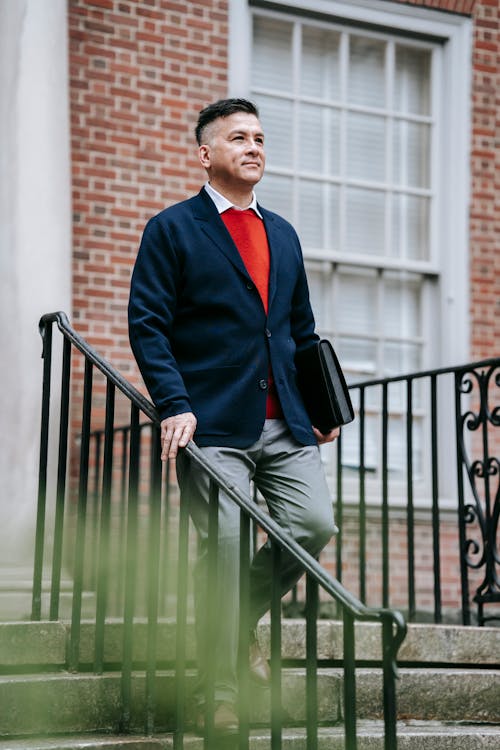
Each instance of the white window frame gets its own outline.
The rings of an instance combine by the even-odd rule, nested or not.
[[[433,65],[438,67],[439,86],[432,89],[432,116],[439,125],[433,131],[432,153],[438,156],[431,168],[436,170],[432,183],[435,194],[430,221],[430,256],[427,262],[417,262],[415,269],[434,278],[439,273],[440,287],[438,299],[440,328],[433,349],[424,353],[423,367],[436,368],[467,362],[470,358],[469,237],[470,151],[471,116],[472,22],[470,18],[431,9],[379,0],[352,0],[345,2],[330,0],[274,0],[272,4],[265,1],[229,0],[229,70],[228,95],[248,97],[250,89],[250,72],[252,41],[252,6],[283,17],[296,18],[296,11],[309,12],[311,16],[332,22],[336,25],[360,26],[363,33],[371,28],[378,36],[388,30],[391,36],[399,32],[405,42],[414,38],[434,43]],[[349,261],[349,265],[363,265],[363,259],[337,257],[337,261]],[[450,497],[453,493],[452,486],[446,487],[443,480],[440,495]],[[366,266],[377,268],[378,258],[366,258]],[[390,259],[383,259],[382,268],[390,268]]]

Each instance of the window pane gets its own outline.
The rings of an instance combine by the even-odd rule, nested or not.
[[[416,338],[421,334],[420,327],[421,314],[420,309],[421,285],[414,282],[395,279],[385,277],[384,289],[383,322],[384,331],[386,336],[397,336],[409,338]]]
[[[430,171],[429,167],[430,147],[430,129],[428,125],[395,120],[394,127],[393,156],[393,181],[397,184],[404,186],[427,188],[430,184]]]
[[[293,152],[292,140],[293,136],[293,131],[291,126],[293,109],[291,101],[261,95],[255,98],[259,109],[259,113],[265,136],[265,145],[266,157],[268,166],[282,167],[289,168],[292,162]]]
[[[381,117],[354,113],[350,113],[348,117],[347,132],[347,165],[348,177],[352,178],[383,181],[385,177],[385,119]]]
[[[335,32],[331,32],[316,28],[311,28],[304,27],[302,34],[302,49],[300,89],[302,95],[333,100],[337,100],[340,94],[339,75],[339,43],[340,35]]]
[[[377,291],[375,274],[370,277],[359,274],[350,275],[342,273],[339,277],[339,282],[337,296],[337,302],[335,310],[336,326],[343,332],[376,335],[377,331]]]
[[[423,197],[406,195],[393,195],[393,253],[396,257],[417,260],[425,260],[429,258],[429,199]]]
[[[292,182],[291,178],[270,174],[268,171],[256,188],[257,199],[263,206],[281,215],[290,222],[292,221]]]
[[[340,193],[339,188],[335,185],[327,185],[327,190],[328,224],[327,247],[331,250],[339,250],[340,244],[340,238],[339,234],[340,222],[339,215],[340,203],[339,205]]]
[[[430,68],[431,56],[429,51],[406,47],[397,45],[396,50],[395,101],[395,109],[408,113],[426,115],[430,114]]]
[[[323,217],[322,194],[322,186],[320,182],[313,181],[299,180],[299,213],[298,232],[304,246],[316,248],[323,248]]]
[[[323,108],[317,106],[301,104],[299,111],[299,168],[303,170],[323,172],[323,154],[325,150],[324,133],[324,125],[322,119]]]
[[[385,88],[384,71],[385,43],[377,40],[355,36],[350,36],[349,59],[348,98],[351,103],[381,107],[385,106]]]
[[[336,341],[335,347],[345,373],[350,383],[367,376],[375,375],[377,371],[377,347],[375,341],[364,339],[350,339],[346,337],[338,337]]]
[[[253,59],[251,68],[252,72],[252,85],[259,87],[279,90],[283,92],[292,92],[292,36],[293,24],[256,16],[254,22]]]
[[[346,249],[351,252],[361,254],[384,255],[385,249],[385,235],[384,231],[385,221],[385,194],[379,191],[350,188],[346,192]]]
[[[384,374],[388,377],[418,371],[420,368],[420,347],[418,344],[386,343],[384,349]]]
[[[317,330],[321,331],[324,336],[331,336],[328,326],[331,321],[331,317],[328,303],[331,280],[331,273],[325,273],[322,267],[315,264],[311,264],[306,261],[306,267],[311,303],[314,313]]]
[[[316,171],[338,175],[339,169],[340,120],[338,111],[314,105],[302,104],[299,110],[299,168],[308,171]]]

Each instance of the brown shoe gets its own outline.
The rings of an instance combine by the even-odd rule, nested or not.
[[[253,679],[258,683],[267,685],[270,682],[271,674],[269,665],[260,648],[255,631],[251,631],[250,637],[249,656],[250,673]]]
[[[215,704],[214,721],[214,732],[220,735],[236,734],[239,729],[239,721],[232,704],[225,702],[219,702]],[[205,707],[200,705],[195,724],[197,732],[201,734],[205,734]]]

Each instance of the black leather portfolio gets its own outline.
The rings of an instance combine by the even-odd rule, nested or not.
[[[343,373],[331,343],[327,339],[322,339],[307,349],[297,353],[295,359],[298,383],[301,394],[312,423],[316,427],[324,434],[336,427],[349,423],[354,419],[354,412],[349,393]]]

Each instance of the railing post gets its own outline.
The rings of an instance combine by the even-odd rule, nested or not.
[[[358,417],[359,431],[359,582],[360,598],[363,603],[366,603],[366,478],[365,455],[365,390],[362,386],[359,390],[359,413]]]
[[[386,381],[382,385],[382,498],[382,600],[384,609],[389,606],[389,516],[388,491],[388,385]]]
[[[77,670],[79,661],[82,597],[84,574],[84,562],[88,489],[89,449],[92,398],[93,365],[89,360],[85,360],[84,386],[82,414],[78,500],[74,570],[74,576],[72,606],[71,631],[68,662],[70,670]]]
[[[100,535],[96,536],[99,540],[99,550],[97,560],[97,593],[95,637],[94,669],[96,673],[102,672],[104,655],[104,628],[108,598],[108,584],[110,544],[110,518],[113,463],[114,429],[115,389],[113,384],[108,380],[106,394],[106,407],[103,475],[102,488]]]
[[[319,600],[317,582],[307,573],[306,578],[306,714],[307,750],[318,750],[318,705],[317,682],[317,636]]]
[[[155,724],[156,694],[156,655],[158,624],[159,571],[160,553],[161,515],[161,478],[162,474],[160,434],[158,426],[152,426],[151,467],[151,482],[149,502],[150,517],[149,522],[148,577],[148,627],[147,650],[146,683],[146,713],[145,731],[148,736],[153,733]]]
[[[271,627],[271,750],[281,750],[282,744],[282,686],[281,663],[281,597],[280,576],[282,551],[279,544],[273,540],[271,548],[272,570],[271,595],[271,607],[270,611]]]
[[[176,634],[175,642],[176,646],[175,663],[175,717],[174,750],[183,750],[184,746],[185,717],[186,713],[186,638],[188,583],[189,541],[189,494],[187,493],[180,498],[177,579]]]
[[[42,581],[43,571],[44,543],[46,505],[48,449],[50,402],[51,380],[52,346],[52,324],[40,320],[40,331],[43,342],[43,376],[39,465],[37,512],[35,545],[31,619],[36,622],[41,619]]]
[[[122,680],[121,686],[122,708],[122,731],[128,731],[130,727],[131,713],[131,685],[133,658],[133,625],[135,605],[137,558],[138,508],[140,441],[139,410],[133,403],[131,410],[131,415],[129,473],[127,526],[125,577],[125,590],[123,640]]]
[[[60,586],[61,574],[65,501],[68,445],[69,406],[71,365],[71,346],[69,341],[64,338],[63,351],[60,408],[60,422],[57,479],[56,504],[54,527],[54,534],[50,607],[49,617],[51,621],[57,621],[59,614]]]
[[[343,681],[344,703],[345,741],[345,747],[349,750],[357,750],[357,731],[356,726],[357,722],[356,683],[355,658],[355,641],[354,618],[351,612],[345,607],[343,609],[343,634],[344,656],[344,677]]]
[[[439,502],[438,449],[437,412],[437,388],[436,375],[431,375],[431,444],[432,466],[432,524],[433,546],[434,592],[434,621],[439,624],[442,620],[441,603],[441,584],[440,561],[440,525]]]
[[[397,750],[397,714],[396,691],[396,656],[397,648],[395,645],[395,637],[393,631],[393,622],[391,617],[391,613],[383,613],[382,618],[382,641],[383,663],[383,695],[385,735],[384,750]]]
[[[240,615],[239,628],[239,651],[241,655],[241,663],[239,667],[239,731],[238,750],[249,750],[249,740],[250,674],[248,658],[250,637],[249,636],[250,598],[250,518],[241,508],[240,515],[240,541],[239,580],[239,611]]]
[[[407,403],[406,426],[407,470],[407,534],[408,556],[408,608],[410,621],[414,620],[416,612],[415,579],[415,524],[413,494],[413,387],[413,379],[407,378]]]

